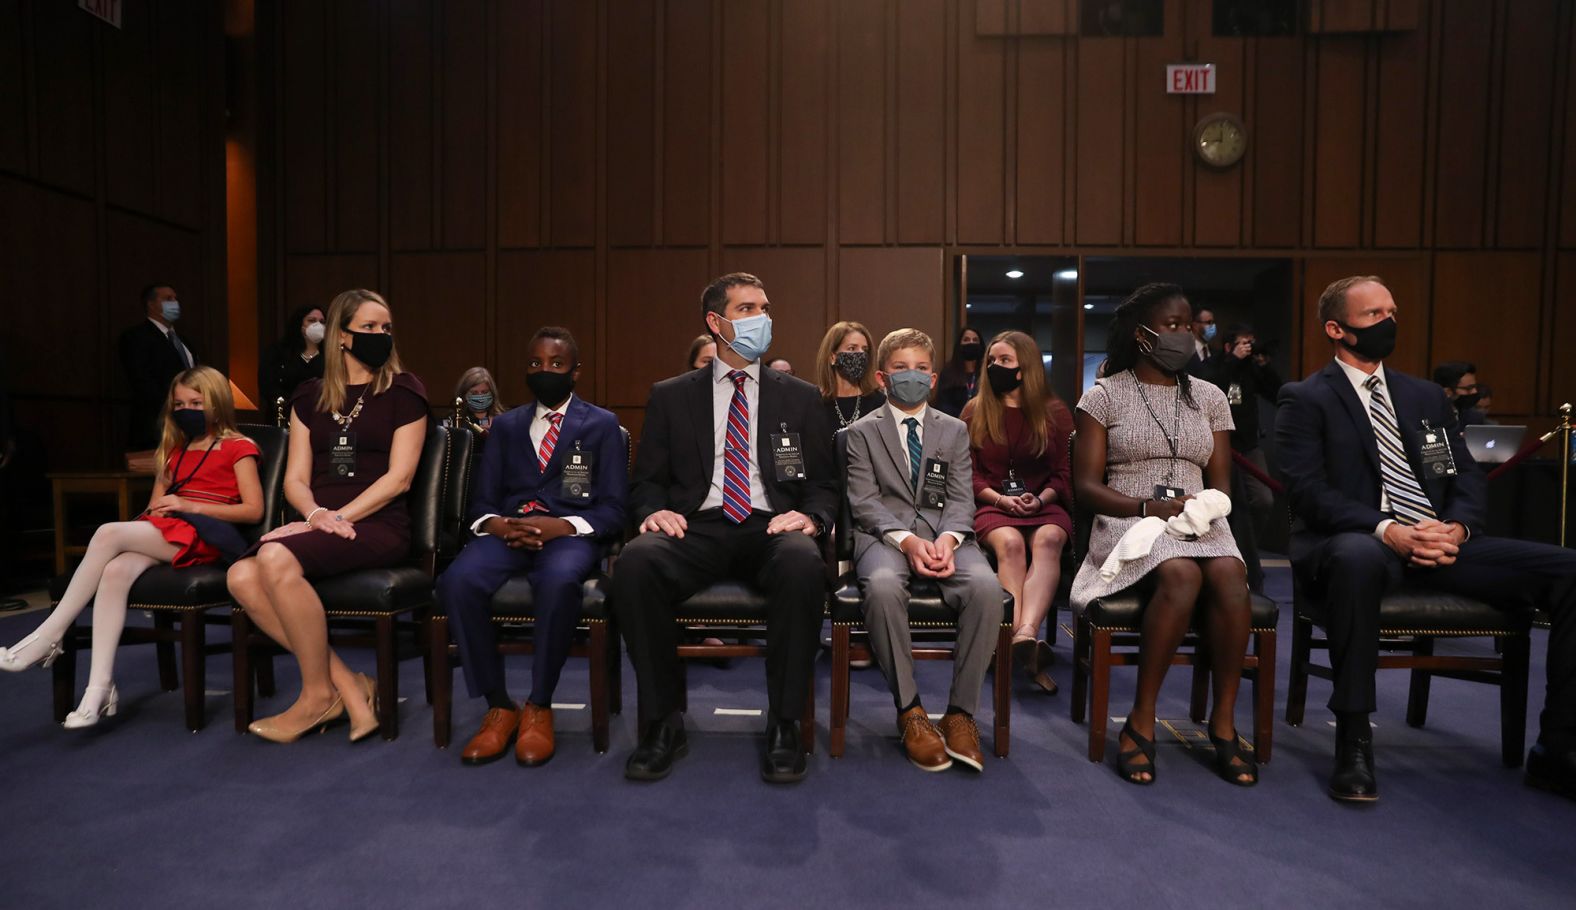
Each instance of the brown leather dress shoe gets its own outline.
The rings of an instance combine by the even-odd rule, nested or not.
[[[984,757],[981,749],[978,729],[972,717],[962,713],[949,713],[942,718],[938,725],[944,743],[945,753],[974,771],[979,772],[983,770]]]
[[[503,757],[515,735],[519,722],[519,716],[517,712],[502,708],[491,708],[485,716],[480,729],[467,744],[461,756],[463,763],[469,765],[487,764]]]
[[[944,771],[951,767],[952,760],[948,755],[941,735],[929,718],[922,706],[917,705],[899,715],[899,723],[904,748],[911,763],[922,770],[930,772]]]
[[[555,749],[552,710],[526,702],[521,708],[519,728],[515,749],[517,763],[523,766],[532,767],[544,764],[553,757]]]

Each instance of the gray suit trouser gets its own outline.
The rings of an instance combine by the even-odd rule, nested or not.
[[[976,544],[967,542],[955,551],[955,574],[939,581],[943,603],[957,615],[957,636],[954,671],[948,703],[972,714],[976,713],[983,680],[994,651],[1003,608],[1003,591],[993,571]],[[864,600],[864,621],[874,658],[888,682],[899,711],[917,698],[908,610],[908,586],[911,570],[905,555],[884,541],[867,549],[856,561],[856,569]]]

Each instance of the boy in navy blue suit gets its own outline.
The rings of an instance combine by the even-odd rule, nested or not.
[[[615,415],[572,395],[580,367],[577,344],[566,328],[544,327],[530,341],[526,379],[536,401],[496,417],[481,459],[467,518],[475,536],[437,582],[437,597],[449,617],[471,697],[486,697],[489,707],[480,729],[461,754],[464,764],[484,764],[502,757],[514,738],[517,762],[528,767],[543,764],[554,754],[551,700],[580,615],[582,584],[593,571],[607,544],[624,530],[628,454]],[[496,650],[496,630],[491,618],[491,597],[511,576],[525,573],[533,591],[535,650],[530,698],[518,710],[506,689],[502,657]]]

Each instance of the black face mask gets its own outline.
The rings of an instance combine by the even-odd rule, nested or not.
[[[867,352],[859,351],[845,351],[836,353],[834,368],[851,383],[859,383],[867,372],[869,356]]]
[[[986,369],[987,380],[994,393],[999,396],[1005,395],[1019,388],[1022,384],[1022,374],[1019,367],[1008,367],[998,364],[989,364]]]
[[[1472,408],[1478,404],[1481,398],[1481,393],[1468,394],[1458,395],[1455,400],[1455,404],[1458,409],[1464,411]]]
[[[370,370],[378,370],[388,362],[393,352],[393,337],[389,334],[376,332],[368,333],[351,331],[347,329],[344,333],[351,338],[352,343],[348,352]]]
[[[1139,327],[1147,334],[1138,346],[1140,351],[1165,372],[1175,374],[1184,371],[1195,355],[1194,339],[1190,332],[1156,332],[1147,326]],[[1154,336],[1152,341],[1146,336]]]
[[[1397,331],[1397,322],[1392,316],[1372,325],[1359,329],[1338,321],[1336,322],[1351,339],[1342,339],[1341,343],[1360,357],[1371,362],[1381,361],[1392,353],[1395,347]]]
[[[207,420],[205,411],[199,409],[187,408],[179,410],[172,411],[171,416],[178,429],[182,432],[188,442],[201,438],[207,431]]]
[[[556,407],[569,397],[575,386],[573,371],[561,373],[544,370],[539,372],[527,374],[526,381],[536,401],[549,407]]]
[[[959,345],[957,349],[958,356],[961,361],[978,361],[981,357],[983,353],[983,344],[980,342],[967,342]]]

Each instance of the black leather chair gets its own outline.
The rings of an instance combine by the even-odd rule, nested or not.
[[[606,571],[596,572],[585,582],[577,640],[569,655],[589,659],[589,699],[592,717],[593,744],[596,751],[603,754],[609,747],[610,715],[621,712],[621,660],[616,629],[606,596],[608,583]],[[535,621],[532,587],[523,575],[510,578],[492,597],[492,619],[499,626],[498,651],[503,654],[530,654],[535,651],[531,636],[512,633],[530,631]],[[451,659],[458,654],[450,639],[447,614],[434,611],[429,636],[432,699],[434,716],[434,745],[446,749],[452,738],[452,705],[453,675]],[[462,519],[469,509],[463,503],[455,526],[459,532],[444,539],[443,547],[453,547],[452,551],[439,550],[452,559],[469,536]],[[628,462],[630,451],[630,433],[620,426]],[[609,554],[609,564],[621,545],[615,543]]]
[[[1379,669],[1411,669],[1411,674],[1406,721],[1411,727],[1422,727],[1426,721],[1431,679],[1436,676],[1497,685],[1500,689],[1502,760],[1505,767],[1519,767],[1524,760],[1532,611],[1501,610],[1466,597],[1405,587],[1381,599]],[[1328,649],[1328,640],[1314,637],[1314,627],[1325,625],[1328,607],[1294,578],[1294,627],[1286,712],[1286,723],[1295,726],[1302,724],[1309,676],[1332,679],[1330,666],[1312,663],[1311,651]],[[1497,653],[1482,655],[1435,655],[1435,641],[1441,638],[1466,638],[1489,637],[1498,644]]]
[[[143,573],[129,591],[128,609],[152,612],[153,628],[128,626],[122,634],[121,643],[155,643],[161,688],[168,692],[183,687],[186,726],[194,732],[205,726],[204,699],[207,654],[231,650],[229,642],[207,643],[205,626],[210,622],[229,623],[226,613],[212,611],[232,605],[226,584],[226,567],[213,564],[177,570],[168,565],[158,565]],[[287,446],[287,432],[273,426],[246,425],[239,428],[260,447],[259,474],[264,500],[264,515],[259,522],[238,528],[249,544],[276,526],[281,510],[283,473]],[[90,647],[91,629],[75,624],[63,639],[64,654],[53,664],[53,696],[55,720],[59,723],[71,711],[75,703],[76,651]],[[52,601],[57,604],[71,578],[69,574],[53,579],[50,590]],[[272,692],[272,664],[259,664],[262,689]],[[180,647],[181,673],[176,670],[176,645]],[[239,677],[250,691],[252,676]]]
[[[863,596],[853,569],[837,577],[831,600],[832,617],[830,755],[840,758],[844,751],[850,706],[852,661],[872,659],[864,629]],[[910,583],[909,622],[915,647],[911,651],[915,659],[946,660],[954,658],[954,648],[935,645],[956,640],[956,616],[943,602],[936,582],[914,576]],[[998,632],[993,673],[993,753],[998,757],[1008,756],[1010,743],[1011,643],[1014,601],[1011,595],[1003,593],[1003,614]],[[839,563],[853,560],[853,519],[846,493],[842,496],[835,531],[835,561],[830,564],[834,574]],[[845,432],[840,429],[836,435],[836,460],[839,476],[846,477],[847,452]]]
[[[1111,669],[1115,666],[1137,666],[1145,599],[1135,592],[1125,591],[1074,609],[1074,673],[1071,712],[1074,723],[1089,722],[1088,760],[1102,761],[1105,753]],[[1251,625],[1252,649],[1245,659],[1242,675],[1253,685],[1253,746],[1257,762],[1268,763],[1272,757],[1276,632],[1279,616],[1278,604],[1260,595],[1251,593]],[[1190,718],[1197,723],[1205,720],[1209,666],[1208,655],[1196,630],[1190,630],[1171,663],[1194,667],[1190,705]],[[1080,566],[1087,551],[1092,518],[1075,499],[1073,512],[1074,526],[1074,555]],[[1068,444],[1071,458],[1076,440],[1076,432]]]
[[[408,651],[419,654],[426,665],[429,651],[423,638],[433,600],[433,580],[440,522],[446,508],[445,493],[464,488],[464,473],[470,461],[471,434],[456,433],[435,424],[429,424],[423,450],[407,498],[411,527],[411,551],[408,563],[388,568],[359,570],[316,580],[312,583],[324,605],[331,645],[375,648],[380,731],[387,741],[398,736],[398,662],[401,653],[396,624],[401,617],[409,617],[415,646]],[[273,647],[264,636],[256,636],[243,608],[232,610],[232,634],[235,645],[236,680],[248,679],[253,651]],[[244,733],[254,716],[249,687],[236,685],[236,730]],[[431,669],[424,666],[424,676],[430,683]],[[370,619],[372,631],[365,629]]]

